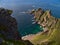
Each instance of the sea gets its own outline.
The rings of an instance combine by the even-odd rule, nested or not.
[[[45,10],[51,10],[52,16],[57,17],[55,18],[60,18],[60,0],[0,0],[0,7],[4,7],[2,8],[13,10],[13,12],[11,16],[15,18],[17,21],[18,26],[17,24],[18,29],[18,33],[19,32],[21,36],[23,36],[31,34],[35,34],[39,32],[43,31],[43,29],[40,25],[36,24],[34,24],[35,21],[33,17],[35,16],[28,13],[25,12],[27,12],[32,10],[33,9],[43,8],[41,9]]]

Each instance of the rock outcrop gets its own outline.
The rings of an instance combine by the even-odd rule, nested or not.
[[[15,18],[11,17],[11,15],[13,11],[11,10],[6,9],[2,8],[0,8],[0,35],[3,35],[5,39],[12,39],[17,40],[21,39],[21,38],[18,33],[17,23]]]
[[[40,8],[36,10],[34,10],[30,13],[33,14],[34,14],[34,18],[37,24],[39,24],[43,27],[44,31],[46,31],[50,29],[54,29],[57,23],[58,21],[59,23],[59,19],[56,18],[52,16],[51,11],[49,10],[45,11]]]

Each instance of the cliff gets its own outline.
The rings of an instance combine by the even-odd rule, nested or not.
[[[36,10],[34,9],[32,10],[30,14],[33,14],[34,16],[34,18],[35,22],[43,27],[43,31],[34,35],[30,36],[31,38],[32,39],[28,39],[29,37],[28,35],[25,40],[29,40],[35,45],[60,45],[60,34],[59,36],[60,32],[60,19],[53,16],[52,17],[51,10],[48,10],[44,11],[44,10],[40,8]]]
[[[11,10],[6,9],[2,8],[0,8],[0,45],[34,45],[27,40],[22,40],[20,35],[19,34],[18,30],[17,25],[16,19],[11,16],[11,15],[13,11]]]
[[[43,27],[43,31],[38,33],[34,35],[30,35],[26,36],[26,39],[25,37],[23,41],[21,38],[21,36],[20,36],[18,31],[16,19],[11,16],[11,15],[13,11],[11,10],[6,9],[2,8],[0,8],[0,45],[34,45],[32,44],[37,45],[60,45],[60,34],[59,36],[60,32],[60,19],[52,16],[51,12],[52,11],[48,10],[45,11],[40,8],[36,10],[34,8],[31,12],[31,14],[35,15],[34,16],[34,19],[36,23]]]
[[[20,38],[18,33],[17,29],[18,31],[16,19],[10,16],[12,12],[11,10],[1,8],[0,11],[0,31],[3,36],[4,34],[4,38],[7,39],[12,39],[17,40],[21,39],[21,36]]]

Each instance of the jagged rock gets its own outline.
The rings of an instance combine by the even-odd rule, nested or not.
[[[45,11],[40,8],[36,10],[34,10],[34,13],[32,10],[32,14],[34,14],[35,20],[36,22],[45,28],[47,27],[47,28],[51,27],[49,28],[54,28],[56,23],[57,23],[58,18],[57,20],[55,17],[51,16],[51,11],[49,10]]]
[[[46,10],[45,12],[44,10],[41,9],[37,9],[37,10],[31,11],[32,13],[30,13],[34,15],[34,18],[35,18],[34,20],[36,21],[37,24],[40,24],[40,26],[42,26],[43,27],[43,31],[38,33],[34,35],[33,35],[33,38],[31,38],[31,40],[30,40],[31,42],[36,45],[37,44],[37,45],[60,45],[60,39],[59,38],[60,38],[60,35],[59,34],[60,34],[60,18],[57,18],[55,17],[51,14],[51,10]],[[42,10],[41,13],[40,10]],[[29,40],[28,38],[27,40]],[[28,37],[28,36],[27,37]],[[31,37],[32,37],[32,36]]]
[[[31,11],[31,14],[34,14],[34,17],[36,22],[39,20],[42,15],[44,11],[40,8],[39,9]]]

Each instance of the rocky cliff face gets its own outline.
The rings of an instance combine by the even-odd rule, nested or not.
[[[48,10],[45,11],[40,8],[36,10],[33,9],[31,12],[31,14],[35,15],[34,16],[35,22],[43,27],[43,31],[33,36],[34,37],[30,40],[33,44],[38,45],[60,45],[59,41],[60,43],[60,38],[59,40],[60,36],[59,33],[60,35],[60,19],[52,16],[51,12],[52,11]],[[28,38],[28,40],[29,40],[29,39]]]
[[[6,9],[2,8],[0,8],[0,34],[3,35],[4,38],[7,39],[12,39],[17,40],[21,39],[21,38],[18,33],[17,23],[15,18],[11,17],[11,15],[13,11],[11,10]]]
[[[38,9],[37,10],[34,10],[31,12],[31,14],[34,14],[34,19],[35,19],[36,23],[40,24],[43,27],[44,31],[49,30],[49,29],[54,29],[58,21],[59,22],[60,20],[52,16],[51,11],[50,10],[46,10],[46,11],[42,10],[41,8]],[[48,29],[48,28],[50,28]]]
[[[19,34],[18,30],[17,25],[16,19],[11,16],[11,15],[13,11],[11,10],[6,9],[2,8],[0,8],[0,45],[34,45],[27,40],[22,40],[20,35]]]
[[[32,10],[31,13],[32,14],[34,15],[35,22],[40,25],[42,26],[44,31],[41,32],[37,34],[29,36],[26,37],[26,40],[22,40],[20,36],[19,35],[18,31],[16,30],[18,30],[17,27],[17,23],[15,18],[11,17],[11,15],[12,11],[7,9],[1,8],[0,9],[0,45],[31,45],[35,44],[33,45],[60,45],[60,34],[59,36],[60,32],[60,19],[58,18],[53,17],[50,10],[45,11],[40,8],[36,10]],[[30,39],[28,38],[31,37]],[[28,42],[28,40],[29,40],[29,41]],[[31,42],[30,43],[30,41],[31,41]],[[32,44],[32,43],[33,43],[33,44]]]

